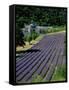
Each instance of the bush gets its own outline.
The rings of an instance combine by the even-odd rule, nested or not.
[[[39,35],[39,34],[34,31],[32,31],[32,32],[27,34],[27,35],[24,36],[24,40],[29,42],[29,45],[31,41],[36,39]]]
[[[34,31],[32,33],[31,31],[32,39],[33,40],[34,40],[40,35]]]
[[[28,34],[27,39],[27,40],[29,43],[30,45],[30,43],[32,39],[32,38],[31,34]]]

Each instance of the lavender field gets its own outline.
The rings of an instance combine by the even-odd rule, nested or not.
[[[64,53],[65,46],[64,43],[65,37],[65,33],[63,32],[55,34],[53,34],[44,36],[42,40],[38,41],[40,42],[34,45],[33,46],[33,47],[23,53],[22,53],[21,57],[20,57],[16,59],[16,82],[19,83],[31,83],[46,82],[50,82],[55,80],[52,80],[54,74],[57,68],[59,68],[61,65],[61,67],[65,65],[66,65],[66,55]],[[57,79],[56,81],[63,81],[63,79],[61,80]],[[59,74],[60,76],[60,73]]]

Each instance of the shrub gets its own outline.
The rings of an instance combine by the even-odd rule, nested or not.
[[[26,38],[29,43],[30,45],[30,43],[32,39],[32,38],[31,34],[28,34]]]
[[[29,45],[31,41],[36,39],[39,35],[39,34],[34,31],[31,31],[33,32],[29,33],[24,36],[24,40],[29,42]]]
[[[32,33],[31,31],[32,39],[33,40],[34,40],[40,35],[34,31]]]

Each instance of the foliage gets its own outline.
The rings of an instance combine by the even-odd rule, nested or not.
[[[54,26],[45,30],[41,30],[43,31],[40,33],[44,34],[56,32],[63,31],[65,31],[65,26]]]
[[[56,81],[60,80],[61,81],[66,79],[66,66],[64,64],[61,68],[61,66],[57,68],[53,76],[52,81]]]
[[[35,40],[39,35],[37,32],[33,31],[31,33],[32,36],[32,40]]]
[[[53,8],[48,7],[44,8],[46,7],[42,7],[38,8],[40,7],[28,6],[16,6],[16,44],[19,43],[20,38],[19,40],[20,35],[19,37],[20,29],[25,27],[23,26],[26,24],[30,24],[32,19],[34,21],[35,21],[37,25],[46,26],[51,26],[58,25],[58,26],[62,25],[66,25],[67,15],[66,17],[67,11],[67,9],[65,8],[55,8],[51,7]],[[34,37],[33,37],[34,39],[36,38]],[[31,40],[30,38],[29,41]],[[24,40],[23,41],[24,43]]]
[[[65,34],[64,43],[64,55],[66,55],[66,50],[67,52],[66,47],[67,47],[66,42],[66,36]]]
[[[32,31],[32,32],[25,35],[24,37],[24,41],[28,41],[29,43],[29,45],[31,41],[36,39],[39,35],[39,34],[34,31]]]
[[[30,43],[32,39],[32,38],[31,34],[29,34],[25,37],[28,39],[26,39],[29,43],[30,45]]]
[[[32,83],[43,82],[43,78],[39,75],[36,75],[35,77],[35,75],[31,78],[33,78],[32,81]]]
[[[40,7],[28,6],[16,6],[16,23],[18,23],[18,25],[21,29],[21,26],[23,29],[24,23],[29,24],[30,24],[32,19],[34,21],[39,25],[46,26],[46,25],[49,26],[58,25],[62,25],[66,24],[66,12],[67,12],[66,8],[51,8],[45,7],[47,8],[42,7],[38,8]]]

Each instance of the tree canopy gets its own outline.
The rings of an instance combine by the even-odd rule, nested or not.
[[[67,10],[66,8],[61,8],[47,7],[42,7],[28,6],[16,6],[16,21],[17,25],[21,28],[22,27],[23,29],[25,23],[26,24],[30,24],[32,19],[34,21],[38,24],[37,25],[47,26],[45,25],[52,25],[50,26],[55,25],[62,25],[66,24],[66,16],[67,12],[66,14]]]
[[[65,25],[67,22],[67,9],[65,8],[58,8],[54,7],[56,8],[52,7],[45,7],[31,6],[21,6],[17,5],[16,8],[16,17],[15,15],[16,21],[16,41],[20,40],[19,37],[20,29],[25,27],[23,26],[26,24],[30,24],[32,20],[36,23],[36,25],[44,26],[48,26],[61,25]]]

